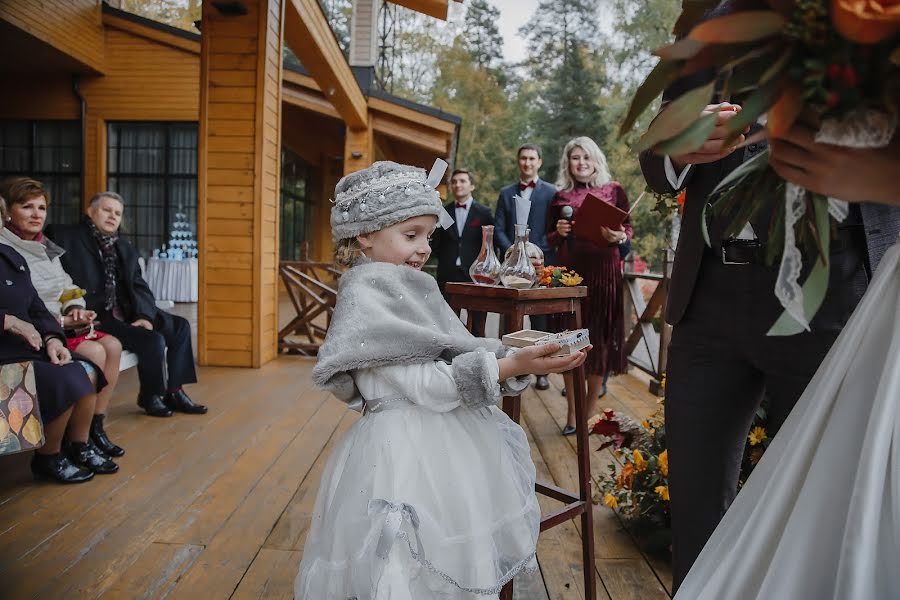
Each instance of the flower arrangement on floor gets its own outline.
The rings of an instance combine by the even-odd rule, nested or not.
[[[566,267],[550,266],[546,266],[539,272],[538,285],[545,287],[570,287],[580,285],[584,280],[577,272],[568,270]]]
[[[600,450],[611,447],[618,461],[608,465],[608,473],[598,478],[599,501],[618,513],[626,526],[648,552],[669,552],[671,543],[671,517],[668,481],[669,470],[663,410],[661,406],[654,415],[640,423],[627,416],[608,409],[588,422],[590,433],[601,437]],[[769,427],[766,409],[769,404],[765,401],[755,414],[745,447],[739,483],[741,488],[772,441],[775,432]]]
[[[667,551],[671,543],[671,520],[668,483],[668,455],[665,443],[665,430],[661,408],[649,419],[637,424],[633,419],[610,410],[604,411],[596,422],[589,422],[592,434],[600,435],[604,441],[600,448],[613,446],[615,455],[621,462],[621,468],[615,462],[608,466],[608,475],[601,476],[598,487],[603,503],[619,513],[627,527],[649,552]]]
[[[787,132],[799,118],[818,128],[816,141],[841,146],[877,148],[888,145],[897,127],[900,92],[900,0],[768,0],[766,10],[758,10],[759,1],[737,0],[733,12],[691,27],[720,0],[685,0],[684,9],[673,31],[681,39],[655,52],[661,59],[636,93],[620,132],[625,134],[656,97],[678,79],[712,69],[720,76],[673,99],[654,121],[639,142],[639,149],[670,155],[689,153],[703,144],[715,126],[716,113],[700,115],[715,98],[736,98],[743,109],[725,124],[731,140],[737,140],[747,127],[759,121],[767,126],[744,144]],[[754,156],[726,177],[714,192],[710,210],[731,219],[723,237],[737,234],[771,197],[783,198],[784,207],[770,218],[766,260],[772,265],[781,258],[775,293],[786,310],[770,331],[770,335],[790,335],[809,329],[809,322],[820,306],[827,289],[829,247],[833,221],[843,221],[849,211],[846,203],[785,182],[768,166],[768,149]],[[704,237],[710,242],[704,218]],[[800,276],[809,271],[801,287]],[[803,267],[813,259],[812,270]]]

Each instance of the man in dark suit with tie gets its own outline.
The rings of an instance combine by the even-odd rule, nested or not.
[[[542,165],[542,153],[540,147],[534,144],[524,144],[518,149],[517,160],[520,176],[519,181],[500,190],[495,215],[495,240],[502,256],[515,240],[515,223],[527,223],[530,230],[529,241],[540,247],[544,254],[544,265],[553,265],[554,251],[546,240],[547,226],[546,220],[550,205],[557,190],[555,186],[540,179],[538,173]],[[547,316],[530,316],[532,329],[547,331]],[[542,390],[550,388],[546,375],[537,375],[535,387]],[[526,214],[524,202],[531,201],[530,209]]]
[[[640,156],[643,173],[652,190],[669,194],[687,187],[684,213],[667,301],[666,320],[674,326],[667,367],[666,420],[673,537],[673,591],[677,589],[736,494],[743,450],[753,416],[765,394],[770,400],[769,422],[777,427],[787,417],[859,301],[878,262],[900,232],[900,208],[866,204],[851,204],[849,216],[838,227],[831,245],[829,285],[824,302],[806,332],[784,338],[765,335],[783,311],[774,294],[777,268],[764,264],[770,219],[774,210],[784,210],[783,198],[769,198],[757,216],[734,238],[723,238],[728,217],[712,216],[709,221],[711,247],[707,247],[701,235],[702,213],[712,191],[729,172],[765,148],[765,142],[750,144],[744,148],[724,147],[723,125],[739,111],[739,105],[726,102],[708,106],[704,112],[719,110],[715,129],[701,149],[689,155],[667,157],[645,152]],[[708,81],[714,74],[679,81],[664,96],[664,103]],[[723,2],[710,16],[729,13],[730,2]]]
[[[472,195],[475,188],[474,174],[465,169],[453,170],[450,181],[451,192],[456,200],[445,205],[445,209],[454,218],[454,225],[445,230],[437,228],[432,236],[431,243],[432,251],[438,262],[437,280],[441,290],[445,295],[445,284],[449,282],[470,282],[469,269],[478,256],[482,243],[482,225],[494,225],[494,220],[489,208],[475,200]],[[473,331],[483,334],[486,314],[482,312],[473,312]]]

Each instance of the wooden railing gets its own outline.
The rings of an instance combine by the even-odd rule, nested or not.
[[[334,311],[337,293],[337,281],[343,271],[331,263],[304,260],[300,261],[280,262],[279,272],[296,315],[280,330],[278,336],[279,352],[315,356],[324,339]]]
[[[646,273],[636,273],[632,271],[633,262],[626,261],[623,275],[625,285],[624,304],[626,331],[626,349],[630,364],[649,374],[651,378],[650,392],[661,396],[663,391],[662,381],[666,368],[668,347],[671,337],[671,326],[665,322],[666,299],[669,287],[672,263],[667,259],[662,274]],[[647,301],[640,287],[643,281],[654,281],[658,283]]]

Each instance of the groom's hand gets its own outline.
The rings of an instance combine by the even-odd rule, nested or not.
[[[688,164],[703,164],[715,162],[731,154],[739,144],[744,143],[745,135],[741,135],[729,145],[725,147],[724,142],[728,135],[725,129],[725,125],[740,112],[742,106],[725,102],[718,104],[710,104],[702,111],[701,117],[718,111],[715,126],[707,140],[700,148],[691,153],[670,156],[674,169],[680,173]]]

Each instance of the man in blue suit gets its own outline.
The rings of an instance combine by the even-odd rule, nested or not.
[[[540,179],[538,173],[542,165],[542,152],[538,145],[528,143],[521,146],[517,153],[517,160],[520,176],[520,181],[501,189],[496,206],[494,238],[498,245],[501,257],[515,240],[514,225],[519,222],[527,223],[530,230],[529,241],[540,247],[544,254],[545,265],[553,264],[554,254],[547,241],[547,217],[550,205],[557,191],[555,186]],[[532,316],[531,327],[538,330],[547,330],[547,316]],[[549,388],[549,384],[545,375],[537,375],[536,388],[541,390]],[[532,203],[526,215],[522,202],[528,200]]]

